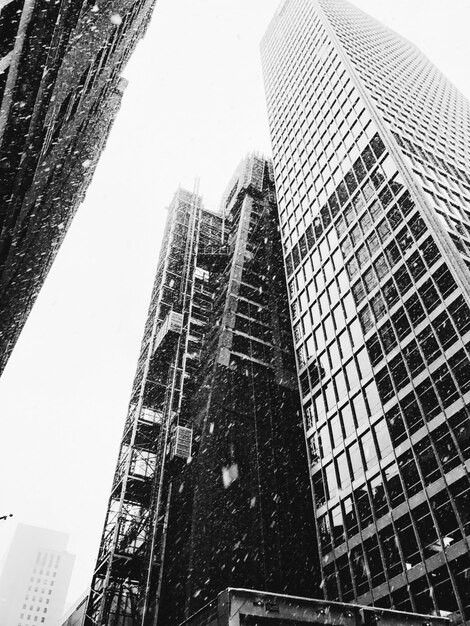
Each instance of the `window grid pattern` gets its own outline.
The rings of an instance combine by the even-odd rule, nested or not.
[[[54,552],[41,551],[37,553],[35,564],[28,582],[28,586],[24,598],[24,603],[19,610],[21,611],[18,615],[18,626],[24,626],[36,623],[41,624],[45,623],[49,615],[51,598],[50,597],[53,593],[61,561],[61,555]]]
[[[411,168],[429,204],[437,213],[445,230],[449,233],[466,266],[470,267],[470,112],[469,103],[448,80],[415,46],[378,24],[364,13],[350,7],[340,0],[319,0],[321,5],[359,75],[375,103],[384,121],[392,131],[398,143],[409,160]]]
[[[423,72],[422,56],[413,47],[340,0],[293,0],[286,2],[263,42],[263,60],[292,320],[311,465],[325,597],[425,612],[468,610],[470,605],[468,548],[470,497],[470,453],[469,376],[470,310],[435,239],[441,235],[428,230],[355,87],[323,23],[322,7],[349,54],[360,37],[361,79],[374,95],[380,113],[395,108],[404,126],[416,106],[425,109],[409,132],[386,119],[419,181],[422,173],[440,180],[442,187],[428,185],[435,195],[453,192],[451,211],[448,193],[441,209],[466,251],[467,222],[466,201],[470,182],[464,168],[465,145],[457,145],[452,159],[443,148],[455,128],[467,127],[465,107],[433,71],[429,79],[439,93],[431,104],[448,117],[448,129],[433,143],[434,128],[428,143],[421,141],[422,125],[436,119],[428,116],[429,93],[415,105],[404,88],[398,97],[388,83],[407,66],[415,82]],[[375,68],[375,50],[384,46],[384,59]],[[355,19],[338,32],[349,10]],[[373,80],[380,71],[385,75],[383,84]],[[384,71],[384,64],[395,64],[393,72]]]

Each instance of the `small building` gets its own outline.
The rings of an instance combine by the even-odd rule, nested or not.
[[[0,626],[58,626],[63,611],[75,557],[67,551],[68,534],[24,524],[19,524],[16,530],[0,576]]]
[[[316,624],[326,626],[374,626],[379,623],[383,626],[450,626],[452,620],[443,617],[431,616],[379,608],[275,594],[251,590],[229,588],[220,593],[215,599],[184,622],[180,626],[300,626],[304,624]]]

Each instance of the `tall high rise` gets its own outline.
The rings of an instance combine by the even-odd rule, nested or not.
[[[416,47],[343,0],[287,0],[280,6],[264,39],[262,51],[282,237],[311,472],[324,593],[327,598],[421,612],[458,612],[470,620],[470,420],[469,415],[470,387],[470,114],[468,102]]]
[[[0,626],[57,626],[62,615],[75,557],[66,551],[68,535],[59,532],[27,525],[19,524],[15,532],[0,578]]]
[[[250,156],[243,161],[230,183],[218,213],[205,209],[198,194],[179,190],[171,203],[107,515],[87,610],[88,623],[176,625],[226,587],[241,586],[303,595],[315,592],[314,531],[306,452],[300,412],[275,199],[272,166],[265,158]]]
[[[86,0],[43,2],[31,0],[0,0],[0,374],[5,366],[75,213],[84,196],[118,110],[127,81],[120,75],[135,46],[145,31],[156,0],[97,2]]]

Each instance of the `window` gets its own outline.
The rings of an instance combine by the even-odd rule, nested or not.
[[[349,495],[348,497],[343,500],[344,519],[346,528],[349,534],[351,535],[356,533],[358,529],[358,523],[357,518],[352,499]]]
[[[462,394],[470,389],[470,378],[469,374],[470,366],[469,360],[463,349],[462,349],[449,359],[449,366],[461,390]]]
[[[398,465],[400,469],[400,473],[409,497],[421,490],[421,484],[416,464],[411,450],[409,450],[398,457]]]
[[[382,317],[387,313],[387,308],[380,292],[379,292],[370,300],[375,319],[378,323]]]
[[[410,248],[414,243],[413,237],[412,237],[410,232],[406,226],[396,235],[396,237],[402,254],[406,254]]]
[[[398,406],[394,406],[385,414],[385,418],[387,423],[390,435],[394,445],[397,446],[408,437],[405,427],[405,425],[400,412]]]
[[[416,389],[416,393],[421,404],[423,413],[426,417],[427,420],[429,420],[441,411],[436,394],[429,380],[424,380]]]
[[[458,395],[456,387],[448,368],[447,364],[444,364],[432,373],[432,378],[437,389],[440,398],[445,407],[450,406],[451,403],[457,399]]]
[[[341,293],[344,293],[349,286],[349,282],[345,271],[343,269],[337,276],[339,288]]]
[[[364,283],[367,293],[371,293],[377,285],[378,283],[375,274],[371,268],[370,267],[363,275],[363,279]]]
[[[360,381],[358,372],[356,364],[354,360],[349,361],[345,368],[346,372],[346,381],[347,379],[349,389],[352,391],[358,386]]]
[[[384,355],[382,351],[381,345],[377,336],[378,335],[373,335],[366,343],[367,349],[372,365],[378,364],[382,359]],[[361,363],[360,368],[362,371]],[[364,374],[361,376],[364,377]],[[369,369],[370,372],[370,366]]]
[[[413,294],[405,303],[405,307],[413,325],[416,327],[425,317],[424,310],[416,294]]]
[[[412,566],[420,562],[421,558],[419,553],[418,544],[413,528],[409,514],[406,514],[398,519],[395,523],[398,536],[402,549],[405,560],[408,566]]]
[[[399,309],[392,317],[392,321],[399,340],[403,340],[411,331],[411,327],[407,317],[405,313],[404,309]]]
[[[399,227],[402,221],[402,216],[400,211],[396,205],[389,210],[387,217],[393,229]]]
[[[337,564],[339,577],[339,581],[341,589],[342,594],[344,598],[349,598],[352,591],[352,581],[348,563],[347,555],[343,555],[337,559]]]
[[[360,437],[361,447],[363,452],[367,470],[375,466],[378,462],[378,458],[374,442],[373,436],[370,430]]]
[[[437,290],[435,288],[431,280],[429,278],[422,286],[418,291],[424,303],[426,309],[429,313],[435,309],[440,303],[440,301]]]
[[[379,536],[385,560],[385,564],[390,578],[402,572],[400,556],[397,545],[396,536],[393,527],[389,525],[379,532]]]
[[[330,437],[326,423],[321,429],[320,427],[319,436],[320,446],[322,457],[328,456],[331,452],[331,448]]]
[[[367,306],[359,312],[359,317],[361,324],[364,335],[373,328],[374,324],[372,316],[368,306]]]
[[[349,326],[349,328],[351,335],[353,346],[357,347],[363,343],[363,335],[360,327],[359,322],[356,318]]]
[[[367,249],[365,245],[363,245],[357,250],[356,254],[359,267],[363,267],[367,262],[369,259],[369,254]]]
[[[407,265],[410,271],[410,272],[416,282],[424,273],[425,273],[426,269],[423,261],[419,253],[415,251],[415,253],[411,255],[407,262]]]
[[[438,357],[440,353],[439,345],[438,344],[430,327],[428,327],[418,335],[418,342],[424,354],[427,363],[430,363]]]
[[[430,267],[440,258],[440,254],[438,249],[436,245],[430,237],[420,246],[421,253],[427,265]]]
[[[460,464],[460,460],[458,453],[447,424],[443,424],[438,428],[434,430],[430,433],[430,437],[435,446],[445,472],[449,472]]]
[[[373,520],[372,509],[369,499],[367,488],[364,486],[354,490],[353,494],[360,521],[363,528],[367,527]]]
[[[331,541],[332,533],[328,514],[325,514],[318,519],[319,530],[321,547],[323,553],[327,553],[332,549],[332,545]]]
[[[451,322],[449,317],[446,312],[441,313],[432,323],[433,328],[443,347],[446,348],[453,344],[457,339],[457,335]]]
[[[326,499],[325,488],[323,478],[321,472],[319,472],[313,476],[313,489],[316,506],[319,507],[326,503]]]
[[[410,229],[414,235],[415,239],[419,239],[420,235],[427,229],[424,222],[419,215],[416,215],[410,220],[409,225]],[[427,241],[432,241],[431,239]]]
[[[382,243],[386,241],[391,234],[391,230],[386,220],[384,219],[379,225],[377,229]]]
[[[371,414],[375,413],[382,406],[376,388],[375,383],[370,383],[365,389],[364,394],[367,400]],[[368,414],[362,393],[353,398],[353,403],[358,424],[359,425],[363,423],[366,419]]]
[[[450,272],[446,266],[443,265],[435,271],[433,275],[434,279],[443,298],[444,298],[457,288],[457,286]]]
[[[367,239],[367,243],[369,250],[371,256],[373,256],[377,251],[380,247],[380,243],[378,238],[374,231]]]
[[[337,331],[342,330],[345,326],[346,322],[345,321],[343,310],[340,304],[333,311],[334,322]],[[330,286],[329,291],[330,291],[332,287],[336,290],[336,286],[334,283]],[[339,298],[339,293],[336,299],[337,301]]]
[[[416,456],[422,471],[423,479],[426,485],[429,485],[436,481],[441,475],[436,457],[430,440],[428,436],[426,436],[415,444]]]
[[[358,442],[354,442],[348,449],[348,454],[352,470],[352,479],[355,480],[359,479],[363,476],[364,472],[361,454]]]
[[[405,294],[412,285],[412,282],[408,272],[405,266],[402,266],[396,271],[394,276],[400,292],[402,296]]]
[[[329,500],[333,498],[337,495],[337,484],[334,466],[335,464],[331,463],[326,466],[325,470],[327,487],[329,496]]]
[[[462,296],[460,296],[449,305],[448,310],[457,328],[461,334],[463,334],[470,330],[470,311],[464,300]]]
[[[363,285],[361,280],[357,283],[356,283],[352,289],[352,293],[354,298],[354,300],[357,306],[363,301],[366,296],[366,293]]]
[[[384,564],[381,556],[377,536],[372,536],[364,542],[364,549],[369,565],[369,571],[374,586],[378,585],[385,581]],[[375,508],[381,510],[380,508],[383,502],[383,487],[377,482],[377,486],[373,488],[373,499]],[[377,480],[381,481],[380,476]],[[376,497],[377,502],[374,501]]]
[[[414,393],[411,393],[404,397],[400,402],[400,406],[404,416],[405,421],[411,434],[415,433],[417,431],[424,425],[424,421],[419,407],[416,401]]]
[[[418,348],[418,345],[415,340],[412,340],[407,346],[403,348],[403,354],[412,376],[415,376],[424,369],[425,365]]]
[[[371,150],[368,145],[363,152],[362,154],[362,158],[364,163],[367,170],[371,170],[371,169],[375,163],[375,159]]]
[[[392,452],[393,447],[386,421],[382,420],[373,426],[374,433],[377,444],[380,458],[382,459]]]
[[[385,150],[385,146],[382,141],[378,134],[375,134],[371,141],[371,146],[377,158],[378,159],[382,154]]]
[[[336,459],[337,469],[338,467],[339,484],[341,489],[345,489],[349,485],[351,481],[348,463],[347,458],[345,452],[342,452]]]
[[[376,374],[375,379],[380,398],[384,404],[393,397],[394,391],[391,378],[385,366],[381,371]],[[400,361],[402,357],[398,356],[391,362],[392,373],[397,383],[401,386],[406,380],[404,369]],[[372,408],[370,413],[373,414]],[[379,406],[375,409],[378,410]]]
[[[394,280],[389,280],[382,288],[383,296],[389,308],[391,308],[398,300],[398,293],[393,281]]]

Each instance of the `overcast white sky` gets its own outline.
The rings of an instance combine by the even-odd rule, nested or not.
[[[68,600],[73,601],[88,585],[95,560],[150,293],[167,206],[179,184],[192,189],[195,176],[201,177],[200,188],[207,206],[214,209],[238,162],[248,151],[270,152],[258,46],[279,0],[158,0],[150,29],[124,73],[130,81],[123,104],[85,200],[79,210],[0,382],[1,437],[0,442],[0,514],[14,512],[14,519],[0,523],[0,555],[5,552],[17,521],[70,532],[69,550],[78,555]],[[470,19],[470,0],[356,0],[355,4],[416,43],[469,98]]]

